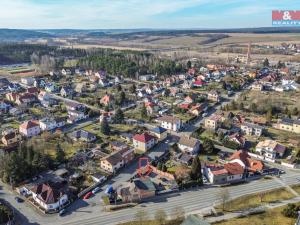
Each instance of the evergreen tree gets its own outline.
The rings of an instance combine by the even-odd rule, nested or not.
[[[61,148],[60,143],[57,143],[56,150],[56,161],[60,163],[64,163],[66,159],[65,157],[65,153],[63,149]]]
[[[108,135],[110,134],[110,127],[105,117],[104,117],[100,125],[100,129],[103,134]]]
[[[198,154],[193,160],[191,167],[191,171],[190,175],[191,179],[196,181],[197,180],[201,185],[203,182],[202,177],[201,164],[200,159]]]
[[[145,104],[143,104],[140,112],[141,114],[141,118],[147,118],[147,110]]]
[[[187,69],[190,69],[192,66],[192,64],[190,60],[188,60],[187,63]]]
[[[265,58],[263,62],[263,66],[265,67],[269,67],[269,62],[268,58]]]
[[[115,123],[123,123],[124,121],[124,113],[123,112],[119,107],[116,111],[114,119]]]
[[[136,92],[136,88],[135,84],[132,84],[129,88],[130,93],[134,94]]]
[[[214,149],[214,145],[212,141],[213,140],[211,140],[207,138],[206,137],[203,141],[203,145],[202,143],[204,151],[209,154],[213,153]]]

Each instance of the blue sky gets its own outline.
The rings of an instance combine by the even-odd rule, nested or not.
[[[0,0],[0,28],[26,28],[30,29],[55,28],[79,28],[83,29],[120,28],[176,28],[180,29],[185,28],[219,28],[258,27],[271,26],[271,11],[277,9],[282,10],[286,9],[295,10],[300,10],[300,0]]]

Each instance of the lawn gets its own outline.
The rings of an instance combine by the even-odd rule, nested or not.
[[[226,207],[226,211],[237,211],[257,207],[266,203],[269,203],[284,200],[290,199],[296,196],[294,196],[294,195],[285,189],[281,188],[279,189],[278,189],[266,192],[265,193],[263,197],[262,202],[259,194],[253,194],[240,197],[228,202]],[[222,206],[220,205],[216,207],[216,210],[221,210]]]
[[[298,140],[300,139],[300,135],[295,133],[286,131],[280,130],[273,128],[267,128],[268,136],[275,140],[278,140],[280,143],[289,145],[290,144],[289,140]]]
[[[283,216],[281,212],[285,206],[281,207],[279,207],[274,209],[270,209],[268,210],[264,213],[256,215],[252,215],[242,218],[236,218],[225,221],[214,223],[212,224],[217,225],[294,225],[296,220],[296,219]]]
[[[300,194],[300,185],[294,185],[290,187],[294,189],[292,190],[294,190],[298,193]]]

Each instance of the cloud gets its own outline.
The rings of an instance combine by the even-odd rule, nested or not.
[[[255,0],[251,1],[237,0],[143,0],[41,0],[0,0],[1,4],[0,11],[0,27],[19,28],[84,28],[88,29],[95,28],[170,28],[195,27],[202,27],[204,23],[206,27],[212,27],[222,24],[224,18],[235,18],[258,14],[266,14],[271,6],[276,6],[277,2],[272,3]],[[232,26],[236,23],[241,22],[236,20],[232,22]],[[287,0],[288,3],[294,0]],[[214,10],[209,11],[209,8]]]

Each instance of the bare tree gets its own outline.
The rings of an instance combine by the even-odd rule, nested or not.
[[[218,194],[218,199],[220,199],[222,205],[222,209],[224,212],[225,208],[226,210],[227,204],[230,198],[230,194],[227,188],[222,188]]]
[[[155,213],[155,220],[157,221],[159,225],[163,225],[165,224],[167,219],[167,215],[165,211],[162,209],[157,209]]]
[[[138,210],[135,215],[135,220],[138,224],[139,225],[143,225],[146,220],[148,219],[148,215],[146,211],[142,209],[143,210]]]
[[[172,215],[173,220],[179,221],[183,221],[185,217],[185,212],[183,208],[184,207],[178,206],[176,206],[172,211],[173,217]]]

